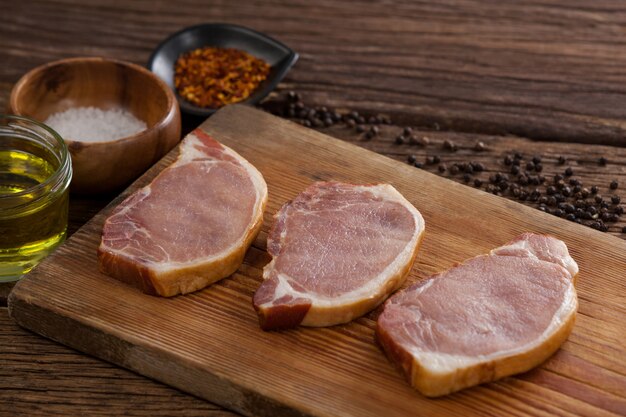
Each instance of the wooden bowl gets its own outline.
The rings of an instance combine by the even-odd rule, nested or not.
[[[146,123],[147,129],[131,136],[109,141],[85,142],[64,138],[71,153],[74,173],[71,185],[71,191],[83,194],[105,193],[117,190],[128,184],[156,162],[180,141],[181,129],[180,111],[176,98],[168,86],[151,72],[135,64],[115,60],[95,58],[72,58],[54,62],[35,68],[23,76],[14,87],[10,95],[9,111],[15,114],[30,117],[43,122],[52,114],[74,107],[93,106],[101,109],[122,108],[129,111],[136,117]]]

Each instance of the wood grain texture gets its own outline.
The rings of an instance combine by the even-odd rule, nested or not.
[[[123,369],[111,365],[40,337],[17,326],[9,317],[6,308],[0,308],[0,391],[1,415],[56,416],[96,416],[101,415],[150,416],[197,416],[232,417],[236,415],[205,401],[193,397]]]
[[[0,86],[6,91],[27,70],[53,59],[73,56],[98,55],[145,64],[153,48],[170,33],[197,23],[222,22],[241,24],[266,33],[282,41],[300,53],[301,59],[286,80],[287,85],[295,85],[318,102],[373,111],[392,111],[407,120],[422,124],[436,123],[455,130],[489,133],[510,133],[531,138],[599,143],[626,144],[626,75],[622,69],[626,63],[622,28],[626,21],[626,4],[616,0],[562,2],[558,0],[515,2],[497,2],[489,0],[449,0],[433,2],[396,1],[388,2],[344,1],[213,1],[209,3],[141,0],[129,3],[122,1],[32,0],[16,2],[4,0],[0,20],[0,57],[4,64],[0,71]],[[7,96],[0,96],[0,106],[6,103]]]
[[[96,272],[95,251],[104,217],[124,196],[119,197],[15,287],[10,299],[11,314],[19,323],[47,336],[248,415],[414,415],[417,410],[425,415],[621,415],[626,411],[626,350],[623,341],[626,336],[623,272],[626,268],[626,243],[619,239],[549,216],[527,207],[446,180],[248,108],[237,106],[222,110],[204,125],[207,132],[243,155],[264,174],[271,192],[263,230],[237,273],[206,290],[169,300],[147,296]],[[268,259],[263,247],[271,215],[312,181],[329,179],[358,182],[388,181],[420,209],[426,221],[426,236],[408,284],[494,247],[525,231],[550,233],[565,241],[581,269],[578,285],[580,308],[574,332],[556,355],[534,371],[475,388],[438,400],[426,400],[408,386],[373,342],[375,312],[352,323],[327,329],[300,329],[283,332],[261,332],[250,299],[261,279],[261,269]],[[175,155],[171,154],[132,186],[132,190],[150,181]]]

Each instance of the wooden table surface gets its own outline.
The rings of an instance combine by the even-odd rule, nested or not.
[[[300,53],[300,60],[264,107],[274,110],[286,91],[296,90],[308,106],[325,106],[343,112],[355,110],[366,116],[384,114],[392,121],[370,140],[341,124],[318,130],[402,161],[414,154],[419,162],[436,155],[448,167],[457,162],[477,161],[487,168],[479,177],[487,184],[489,175],[507,170],[502,158],[517,151],[527,156],[542,155],[545,176],[550,178],[570,166],[585,186],[598,185],[603,196],[620,195],[626,187],[626,43],[625,38],[626,4],[618,1],[568,1],[549,0],[510,2],[449,0],[421,2],[391,0],[383,2],[281,0],[249,2],[215,1],[114,1],[104,2],[68,0],[15,2],[4,0],[0,2],[0,107],[5,109],[12,86],[27,70],[49,61],[74,56],[103,56],[145,64],[153,48],[169,34],[184,27],[205,22],[224,22],[244,25],[271,35]],[[17,327],[8,316],[6,308],[0,306],[0,415],[205,415],[226,416],[234,413],[49,341]],[[70,234],[112,200],[111,195],[94,198],[71,197]],[[409,125],[417,137],[431,139],[427,147],[394,143],[396,136]],[[625,239],[626,215],[610,224],[608,232]],[[0,305],[5,302],[10,286],[0,286]],[[441,147],[447,139],[460,149],[454,153]],[[186,130],[200,123],[198,119],[185,118]],[[447,169],[441,174],[463,183],[463,175],[451,175]],[[621,184],[615,192],[607,187],[614,178]],[[477,153],[473,148],[480,140],[487,149]],[[422,167],[436,173],[439,163]],[[609,160],[605,166],[597,162],[602,155]],[[559,155],[567,159],[564,165],[557,164]]]

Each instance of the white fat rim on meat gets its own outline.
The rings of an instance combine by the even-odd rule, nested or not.
[[[577,301],[575,288],[570,279],[568,287],[564,297],[564,301],[560,307],[555,313],[550,324],[541,335],[538,339],[517,348],[493,353],[488,355],[477,355],[473,356],[457,355],[426,351],[421,350],[411,345],[403,345],[419,363],[423,367],[436,374],[447,374],[456,370],[483,363],[489,362],[499,358],[503,358],[517,355],[531,350],[540,345],[561,327],[564,320],[566,320],[577,307]],[[418,295],[432,284],[432,280],[420,288]]]
[[[552,256],[560,266],[565,267],[572,277],[574,277],[578,274],[579,270],[578,266],[574,259],[570,255],[567,247],[563,241],[554,238],[550,238],[554,244],[558,245],[563,252],[567,254],[566,256],[560,255],[554,255],[548,251],[548,255]],[[499,251],[509,249],[518,249],[526,252],[529,258],[537,260],[540,260],[531,249],[528,239],[523,239],[510,244],[496,248],[490,251],[491,255],[497,254]]]
[[[355,189],[369,192],[387,201],[395,201],[400,203],[411,212],[415,223],[415,231],[411,239],[393,262],[388,265],[380,274],[365,285],[360,287],[353,291],[336,296],[327,297],[307,291],[301,292],[294,289],[289,283],[290,277],[281,273],[277,274],[278,284],[274,292],[273,300],[261,306],[270,306],[284,295],[290,295],[296,298],[300,297],[308,299],[317,307],[334,307],[344,304],[361,301],[365,298],[378,296],[384,283],[410,261],[413,251],[424,228],[424,220],[419,211],[394,188],[388,184],[379,184],[367,186],[354,186]],[[268,278],[269,274],[274,268],[274,259],[264,269],[264,279]],[[284,230],[281,235],[281,241],[288,231]]]
[[[232,162],[213,159],[206,159],[202,161],[203,158],[208,158],[206,154],[196,148],[195,145],[203,146],[201,140],[192,132],[187,135],[180,145],[180,153],[176,161],[166,169],[184,165],[200,159],[200,162],[213,165],[219,162],[232,163]],[[267,194],[267,186],[260,172],[251,164],[245,159],[230,148],[222,144],[221,145],[224,149],[224,153],[231,156],[237,160],[242,168],[246,170],[253,182],[256,193],[256,198],[253,213],[258,212],[259,208]],[[154,270],[160,272],[182,267],[209,262],[214,259],[219,259],[232,252],[232,248],[241,247],[245,239],[244,235],[229,247],[211,256],[184,262],[166,261],[168,262],[146,262]],[[137,204],[150,195],[151,191],[151,183],[140,190],[143,195],[141,199],[138,199],[134,205],[129,205],[117,214],[122,214],[130,210]],[[107,251],[127,258],[127,254],[123,250],[114,250],[107,247]],[[247,229],[249,229],[256,220],[253,216]]]

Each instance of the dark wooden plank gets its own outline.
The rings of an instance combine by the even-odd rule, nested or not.
[[[95,1],[59,0],[51,1],[29,0],[17,2],[5,1],[0,19],[0,108],[5,105],[11,84],[32,67],[58,58],[80,55],[100,55],[144,63],[157,43],[169,34],[183,27],[202,22],[227,22],[245,25],[272,35],[299,51],[302,58],[286,80],[309,94],[315,102],[374,111],[391,111],[414,124],[427,125],[434,123],[456,130],[489,133],[510,133],[531,138],[626,145],[626,75],[622,69],[626,64],[626,48],[619,29],[626,23],[626,4],[616,0],[563,2],[556,0],[509,2],[454,0],[430,2],[303,1],[196,2],[136,1],[131,4],[120,0],[103,3]]]
[[[249,415],[305,414],[322,415],[411,415],[418,409],[429,415],[528,415],[621,415],[626,408],[626,366],[623,362],[626,314],[620,298],[624,290],[622,271],[626,269],[626,243],[619,239],[437,177],[245,107],[237,106],[222,110],[205,124],[206,130],[250,160],[265,176],[271,192],[262,232],[237,273],[203,291],[172,299],[147,296],[98,273],[94,253],[106,213],[121,197],[82,229],[15,288],[11,297],[12,314],[19,323],[50,337]],[[425,399],[408,386],[380,352],[373,339],[374,313],[348,324],[326,329],[298,329],[286,332],[261,332],[249,300],[260,280],[260,272],[268,257],[263,248],[270,217],[281,205],[315,179],[334,179],[355,182],[389,181],[423,212],[428,234],[407,284],[505,242],[520,232],[529,230],[553,234],[565,241],[582,269],[578,285],[580,310],[574,331],[559,353],[531,373],[481,386],[435,401]],[[174,157],[173,153],[132,186],[145,184]]]
[[[200,416],[233,417],[237,414],[223,410],[219,407],[133,373],[80,353],[27,331],[17,326],[8,316],[6,308],[0,308],[0,387],[0,401],[3,415],[58,416],[78,415],[85,416],[108,415],[149,416]]]

